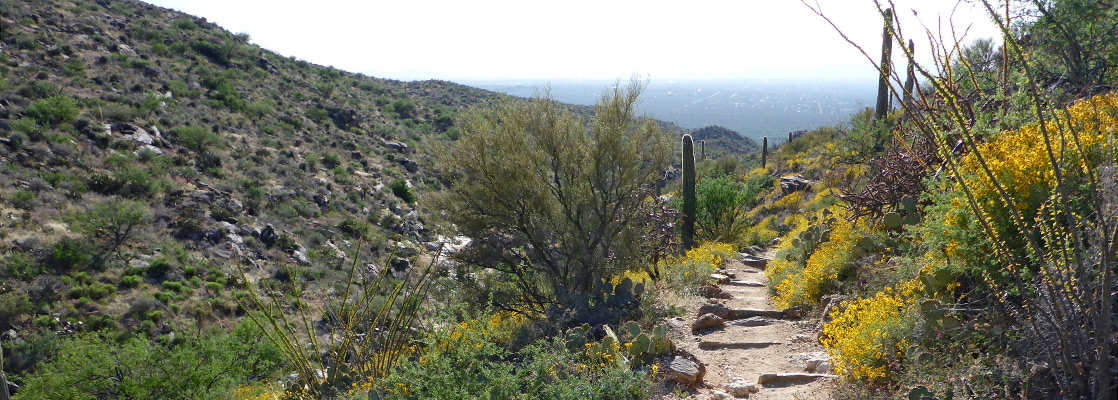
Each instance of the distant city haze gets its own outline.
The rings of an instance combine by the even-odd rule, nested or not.
[[[745,81],[713,80],[653,80],[648,83],[638,105],[640,112],[661,120],[674,123],[683,128],[692,129],[710,125],[723,126],[758,141],[766,135],[773,144],[783,142],[789,132],[847,123],[852,114],[872,104],[876,93],[875,81],[783,80],[772,79]],[[533,97],[545,90],[556,100],[573,104],[592,105],[618,81],[568,80],[536,81],[532,80],[515,80],[501,81],[463,81],[467,85],[522,97]]]

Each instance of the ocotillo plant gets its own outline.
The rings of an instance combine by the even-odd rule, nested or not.
[[[762,157],[762,168],[765,168],[767,164],[768,147],[768,143],[767,136],[765,136],[764,138],[763,136]]]
[[[904,84],[904,88],[902,105],[904,112],[903,120],[907,120],[910,116],[910,111],[912,107],[912,101],[914,101],[914,96],[913,92],[916,78],[915,74],[914,59],[914,42],[910,38],[908,45],[908,57],[909,59],[906,80]]]
[[[682,141],[682,164],[683,168],[682,177],[682,218],[681,239],[682,251],[685,252],[694,246],[694,229],[696,218],[696,210],[697,206],[696,193],[696,182],[694,148],[694,143],[691,135],[684,135]]]
[[[892,35],[892,10],[887,8],[883,11],[884,19],[883,41],[880,67],[879,65],[880,73],[879,83],[875,115],[875,120],[880,120],[885,116],[888,111],[889,105],[889,87],[888,80],[890,75],[891,61]]]

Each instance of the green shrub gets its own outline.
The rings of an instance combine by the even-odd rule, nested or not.
[[[33,373],[27,376],[22,389],[16,397],[23,400],[105,398],[226,399],[234,388],[251,380],[273,377],[280,366],[280,354],[254,326],[242,323],[231,333],[217,332],[195,335],[186,330],[180,332],[173,346],[135,337],[119,342],[100,334],[79,334],[65,341],[57,354],[44,363]]]
[[[136,288],[139,284],[143,282],[143,278],[139,276],[135,275],[124,275],[121,280],[121,285],[128,288]]]
[[[98,244],[104,252],[110,253],[116,252],[118,256],[124,257],[119,252],[153,221],[153,214],[146,204],[132,200],[116,199],[99,204],[87,213],[72,214],[68,219],[73,230],[86,236],[89,241]]]
[[[52,247],[47,262],[48,266],[59,272],[63,272],[75,269],[80,270],[90,266],[94,258],[90,252],[86,241],[72,238],[63,238]]]
[[[210,131],[205,126],[190,125],[174,127],[171,131],[171,137],[181,145],[199,153],[206,151],[207,149],[220,143],[220,137]]]
[[[7,329],[12,326],[17,319],[24,315],[31,313],[34,309],[27,293],[20,291],[14,291],[0,294],[0,329]]]
[[[8,254],[2,264],[2,268],[0,268],[0,276],[7,278],[30,279],[43,274],[45,272],[42,266],[35,262],[33,258],[26,253],[17,251]]]
[[[35,101],[25,110],[26,114],[44,126],[56,126],[60,124],[73,122],[77,118],[79,111],[74,100],[67,96],[61,95],[55,95],[48,98]]]
[[[414,203],[416,200],[416,195],[403,179],[396,179],[389,184],[389,187],[394,195],[408,203]]]
[[[25,210],[31,210],[34,206],[34,201],[36,197],[36,193],[28,190],[16,190],[11,196],[9,203],[14,207]]]

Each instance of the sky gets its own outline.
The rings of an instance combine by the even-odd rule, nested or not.
[[[541,80],[625,80],[634,75],[655,80],[729,80],[778,79],[869,80],[877,76],[868,59],[839,35],[834,29],[799,0],[711,0],[673,1],[565,0],[561,1],[505,0],[144,0],[150,3],[203,17],[231,31],[248,33],[253,43],[284,55],[377,77],[405,80],[437,79],[463,81],[534,79]],[[979,38],[1000,36],[984,10],[955,0],[895,0],[895,5],[903,34],[916,40],[919,60],[930,63],[925,26],[937,36],[952,38],[951,25],[965,44]],[[871,56],[880,52],[882,22],[873,0],[806,0],[819,8]]]

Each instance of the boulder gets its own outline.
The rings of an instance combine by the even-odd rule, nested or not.
[[[129,56],[134,57],[138,56],[137,52],[134,50],[129,46],[125,44],[121,44],[119,45],[118,46],[118,52],[125,55]]]
[[[725,324],[725,320],[717,315],[706,313],[708,314],[703,314],[695,320],[691,327],[693,332],[712,328],[722,328]]]
[[[741,260],[742,264],[751,267],[764,270],[767,266],[767,264],[770,260],[769,259],[753,256],[743,254]]]
[[[274,227],[270,223],[259,233],[259,239],[264,243],[269,246],[275,243],[279,238],[279,233],[275,231]]]
[[[735,397],[747,397],[751,394],[759,392],[759,386],[755,384],[751,384],[743,378],[739,377],[734,377],[732,381],[724,386],[726,392]]]
[[[701,288],[701,294],[705,297],[709,298],[722,299],[732,299],[733,295],[729,292],[715,285],[706,285]]]
[[[715,315],[721,318],[725,319],[731,314],[731,310],[723,305],[719,304],[707,304],[700,307],[698,311],[698,315],[711,314]]]
[[[722,284],[730,281],[730,277],[724,274],[716,273],[712,274],[710,274],[710,278],[716,282],[718,284]]]
[[[670,380],[678,384],[689,386],[698,386],[702,385],[705,368],[701,364],[680,356],[675,356],[670,361],[665,371],[665,377]]]
[[[408,146],[406,144],[398,142],[388,142],[384,144],[386,145],[385,146],[390,149],[399,152],[405,152],[408,150]]]
[[[793,175],[791,176],[781,177],[780,182],[782,193],[787,194],[785,195],[798,191],[804,191],[809,190],[812,186],[812,182],[805,179],[799,175]]]
[[[414,173],[418,172],[419,165],[416,161],[406,158],[400,159],[400,163],[409,173]]]
[[[311,263],[310,261],[304,253],[305,252],[298,250],[292,251],[292,259],[298,263],[304,265],[310,265]]]

